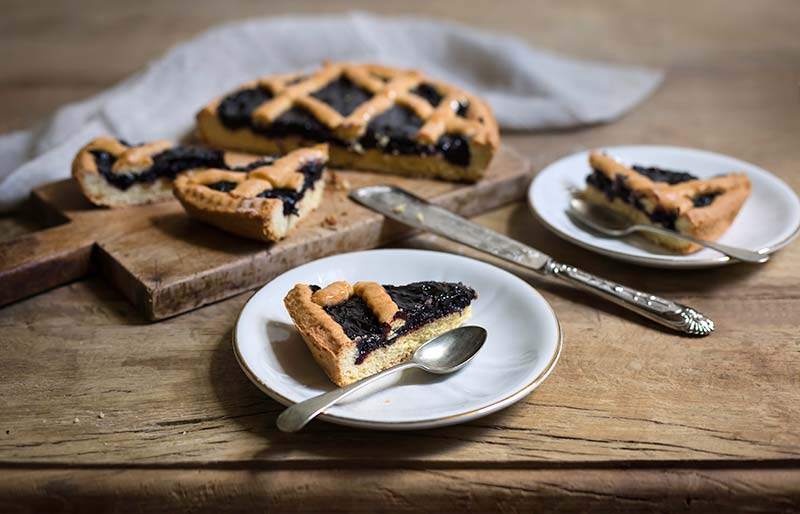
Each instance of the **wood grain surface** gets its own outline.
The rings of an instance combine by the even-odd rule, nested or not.
[[[530,396],[499,413],[460,426],[413,432],[371,432],[315,422],[298,435],[280,434],[273,425],[281,406],[261,394],[239,370],[230,347],[231,324],[250,292],[152,325],[99,275],[0,308],[0,511],[72,511],[164,512],[273,509],[297,512],[437,511],[516,512],[800,512],[800,242],[788,246],[763,267],[740,265],[702,271],[651,270],[609,260],[563,242],[536,222],[525,204],[513,203],[475,220],[591,272],[695,306],[718,322],[718,330],[706,339],[687,339],[662,330],[611,305],[550,282],[522,274],[552,303],[565,331],[563,356],[549,379]],[[680,2],[510,2],[487,8],[485,2],[408,2],[395,6],[362,3],[360,7],[447,17],[484,28],[508,31],[536,45],[582,57],[665,67],[668,75],[662,87],[638,109],[613,124],[569,131],[503,134],[503,140],[530,159],[535,169],[574,151],[605,145],[647,143],[685,145],[725,153],[758,164],[800,191],[799,154],[800,4],[792,0]],[[0,53],[7,63],[0,71],[0,128],[24,127],[63,102],[80,98],[110,85],[177,42],[222,20],[290,11],[336,11],[359,5],[341,2],[195,2],[191,8],[147,1],[115,4],[83,2],[71,7],[19,2],[8,5],[0,24]],[[431,236],[417,236],[401,245],[473,253]],[[3,236],[29,231],[33,223],[19,218],[2,220]]]
[[[33,190],[30,209],[48,213],[59,219],[60,225],[0,241],[0,306],[82,277],[92,269],[102,272],[149,320],[159,320],[220,300],[262,284],[288,269],[331,254],[373,248],[397,239],[410,231],[397,223],[384,222],[384,217],[359,206],[347,197],[351,189],[378,184],[396,185],[465,216],[478,214],[520,199],[532,177],[529,163],[512,149],[501,147],[481,180],[473,185],[344,170],[328,170],[325,175],[326,188],[319,208],[310,214],[282,241],[272,244],[247,240],[191,219],[177,201],[120,209],[97,208],[83,198],[76,182],[72,178],[52,183]]]

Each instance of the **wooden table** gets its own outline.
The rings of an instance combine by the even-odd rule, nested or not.
[[[299,434],[285,436],[273,427],[280,406],[260,393],[237,367],[230,345],[231,326],[248,293],[157,324],[147,324],[122,297],[97,277],[75,283],[0,309],[0,511],[33,510],[44,512],[105,509],[123,512],[217,511],[220,504],[236,510],[374,512],[378,506],[390,510],[514,512],[523,511],[800,511],[800,244],[791,245],[763,267],[740,265],[705,271],[656,271],[623,264],[581,250],[544,231],[521,202],[480,217],[478,221],[588,270],[695,306],[718,321],[718,332],[706,339],[687,339],[660,330],[608,304],[542,280],[532,280],[559,314],[566,340],[562,358],[551,377],[533,394],[502,412],[453,428],[397,433],[359,431],[318,422]],[[480,27],[513,33],[537,45],[583,57],[666,67],[668,78],[655,95],[633,113],[610,126],[503,137],[540,167],[565,154],[593,146],[629,143],[658,143],[693,146],[726,153],[762,165],[800,191],[800,113],[797,82],[800,71],[800,5],[796,1],[714,2],[515,2],[487,9],[484,3],[405,1],[403,12],[446,16]],[[221,20],[289,11],[338,11],[352,6],[344,2],[198,2],[180,7],[149,1],[79,6],[29,2],[6,6],[0,25],[0,131],[26,126],[64,102],[82,98],[114,83],[175,43]],[[4,235],[31,229],[28,223],[7,218],[1,222]],[[442,241],[424,236],[406,244],[439,247]]]

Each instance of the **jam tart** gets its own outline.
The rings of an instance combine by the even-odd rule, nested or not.
[[[209,168],[244,171],[265,162],[263,157],[196,147],[176,145],[167,141],[159,141],[136,145],[107,136],[100,136],[84,146],[73,159],[72,174],[77,181],[84,195],[93,203],[100,206],[121,207],[157,202],[172,199],[172,182],[177,175],[191,169]]]
[[[243,85],[231,93],[208,104],[197,116],[198,131],[202,139],[212,147],[268,154],[281,153],[314,143],[325,142],[330,144],[331,166],[458,181],[476,181],[483,175],[499,145],[498,127],[490,109],[482,100],[456,87],[429,79],[419,72],[374,65],[327,63],[311,74],[296,73],[263,78]]]
[[[323,174],[328,158],[328,145],[322,144],[313,147],[298,149],[283,156],[261,161],[258,166],[250,166],[246,171],[212,168],[195,170],[178,176],[174,182],[174,193],[190,216],[240,236],[265,241],[276,241],[285,237],[292,228],[319,205],[324,188]]]
[[[381,285],[375,282],[358,282],[352,285],[340,280],[322,288],[314,285],[298,284],[285,296],[284,303],[293,321],[315,359],[332,381],[341,387],[407,360],[418,347],[432,338],[461,325],[470,315],[471,303],[477,296],[474,290],[460,283],[438,282],[420,282],[399,286]]]
[[[749,178],[744,173],[735,173],[704,179],[700,179],[688,172],[669,170],[656,167],[635,165],[629,167],[603,153],[591,152],[589,158],[593,171],[586,179],[586,188],[582,195],[587,201],[609,208],[624,215],[634,223],[655,225],[700,239],[714,241],[721,237],[731,225],[750,193],[751,185]],[[645,237],[674,252],[686,254],[699,250],[701,246],[679,239],[643,232]]]

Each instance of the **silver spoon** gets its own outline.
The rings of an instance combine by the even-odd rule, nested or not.
[[[769,260],[769,256],[764,253],[766,249],[757,252],[709,241],[699,239],[663,228],[655,226],[640,224],[633,224],[623,216],[610,209],[592,204],[577,197],[573,196],[566,214],[576,219],[581,223],[602,234],[612,237],[622,237],[639,231],[654,233],[688,241],[712,249],[737,260],[752,263],[763,263]]]
[[[486,330],[477,326],[466,326],[451,330],[425,343],[414,352],[411,359],[349,385],[317,396],[293,405],[285,410],[277,419],[277,427],[284,432],[296,432],[303,428],[308,422],[338,401],[346,396],[387,375],[408,368],[418,367],[430,373],[439,374],[447,374],[459,370],[469,362],[481,348],[487,336]]]

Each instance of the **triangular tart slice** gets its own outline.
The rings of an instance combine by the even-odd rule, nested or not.
[[[477,296],[473,289],[460,283],[426,281],[399,286],[381,285],[375,282],[358,282],[352,285],[340,280],[322,288],[315,285],[298,284],[285,296],[284,303],[297,328],[315,359],[334,383],[343,386],[407,360],[417,348],[430,339],[459,326],[469,317],[472,302]]]
[[[611,209],[622,214],[635,223],[655,225],[700,239],[714,241],[721,237],[730,227],[750,193],[751,185],[749,178],[744,173],[734,173],[702,179],[688,172],[663,169],[658,167],[634,165],[629,167],[601,152],[591,152],[589,157],[592,173],[586,177],[586,188],[582,195],[588,201]],[[701,246],[674,238],[644,232],[644,236],[662,246],[677,253],[686,254],[700,250]]]
[[[275,157],[256,166],[250,166],[245,170],[236,170],[212,168],[194,170],[178,176],[174,182],[174,193],[190,216],[232,233],[245,237],[265,241],[276,241],[284,238],[297,223],[318,207],[322,199],[324,184],[323,175],[328,158],[328,146],[324,144],[295,150],[282,157]]]

